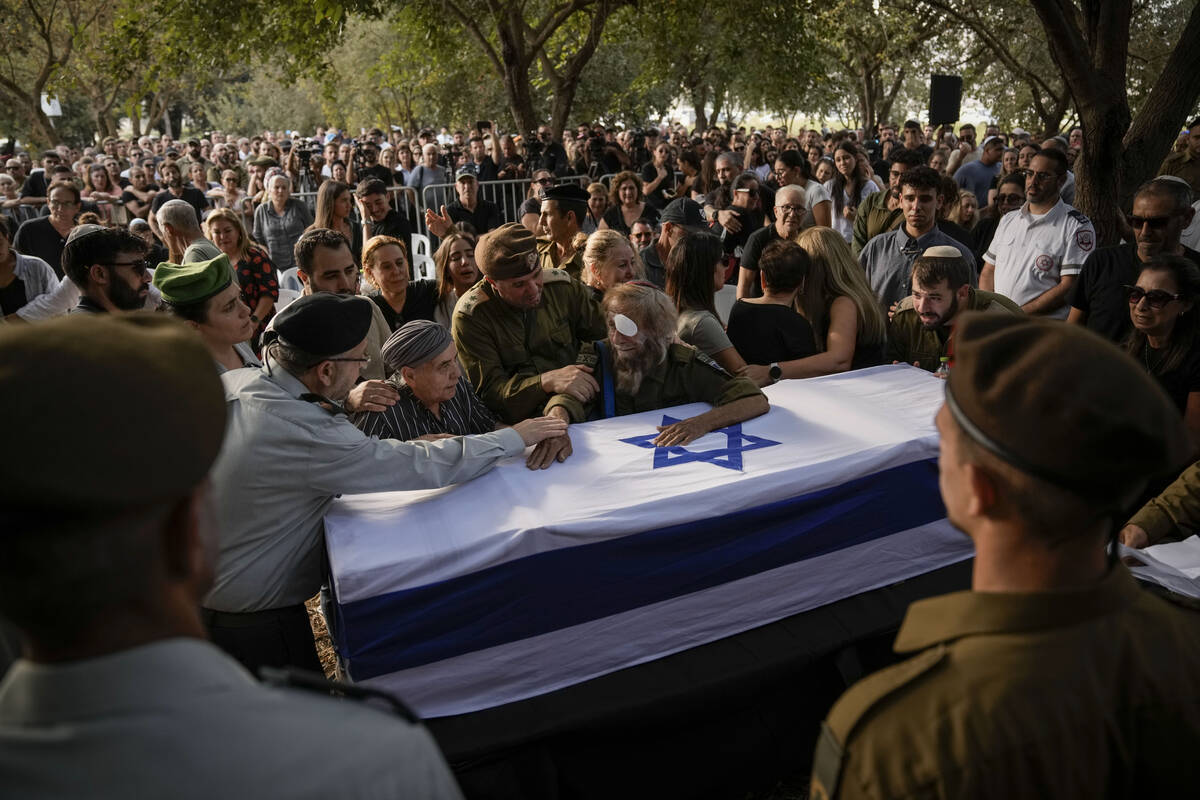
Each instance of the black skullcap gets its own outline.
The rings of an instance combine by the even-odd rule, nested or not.
[[[273,320],[273,332],[282,343],[315,356],[332,357],[351,350],[364,340],[372,324],[372,301],[359,296],[321,292],[299,298],[283,309]]]
[[[5,450],[15,461],[0,483],[0,509],[94,510],[119,511],[183,497],[203,480],[221,448],[225,425],[224,392],[211,355],[198,336],[182,323],[165,315],[138,313],[130,314],[76,314],[34,325],[10,325],[0,332],[0,419],[6,419]]]
[[[946,406],[966,436],[1002,460],[1021,471],[1106,506],[1120,506],[1129,501],[1128,495],[1154,476],[1174,474],[1189,457],[1188,437],[1177,409],[1161,387],[1137,363],[1106,340],[1080,326],[1013,315],[965,312],[955,326],[955,353],[946,388]]]
[[[542,194],[542,199],[578,203],[587,204],[590,198],[588,192],[578,185],[573,183],[568,183],[546,189]]]

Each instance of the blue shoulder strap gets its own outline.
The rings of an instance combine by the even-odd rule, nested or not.
[[[596,340],[595,347],[599,356],[599,362],[601,370],[601,386],[603,401],[603,419],[615,417],[615,389],[612,362],[609,357],[607,343],[603,340]]]

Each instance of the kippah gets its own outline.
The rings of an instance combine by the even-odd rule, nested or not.
[[[228,257],[223,254],[218,257],[210,260],[179,265],[167,262],[161,263],[156,268],[152,282],[161,292],[164,300],[173,305],[191,305],[198,304],[219,293],[231,284],[233,275]]]
[[[210,352],[194,332],[168,315],[139,313],[116,315],[72,315],[31,326],[6,326],[0,333],[0,418],[10,421],[5,434],[5,452],[20,459],[19,468],[9,469],[0,483],[0,509],[45,509],[48,515],[62,511],[121,511],[183,496],[203,480],[221,448],[225,424],[224,392]]]
[[[69,233],[65,244],[70,244],[90,236],[97,233],[101,233],[109,229],[105,227],[97,224],[85,224],[75,226]]]
[[[479,239],[476,250],[476,260],[484,275],[494,280],[503,280],[523,277],[538,269],[535,236],[521,223],[506,223],[484,235]]]
[[[384,344],[381,353],[384,363],[395,372],[402,367],[416,367],[430,360],[442,352],[454,342],[450,334],[444,326],[430,320],[414,320],[406,323],[390,335]]]
[[[987,451],[1021,471],[1094,501],[1099,510],[1121,508],[1147,479],[1175,472],[1188,459],[1188,438],[1179,413],[1162,388],[1137,363],[1106,340],[1080,326],[1013,315],[966,312],[955,325],[956,350],[946,387],[946,406],[964,433]]]
[[[943,245],[928,248],[922,253],[922,257],[951,258],[962,258],[962,252],[953,246]]]
[[[371,326],[373,313],[371,300],[355,295],[341,295],[325,292],[300,297],[283,309],[273,320],[273,331],[282,343],[314,356],[335,356],[353,349],[363,341]]]

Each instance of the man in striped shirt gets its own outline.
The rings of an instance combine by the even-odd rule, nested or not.
[[[420,439],[432,440],[449,437],[487,433],[497,429],[497,421],[475,392],[458,365],[456,349],[451,335],[442,325],[426,320],[414,320],[405,324],[390,336],[382,348],[382,358],[393,373],[389,380],[399,393],[398,402],[382,411],[354,413],[350,420],[368,436],[405,440]]]

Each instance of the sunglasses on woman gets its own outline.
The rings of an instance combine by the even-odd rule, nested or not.
[[[1125,285],[1123,288],[1127,296],[1130,305],[1136,305],[1145,299],[1150,308],[1158,310],[1164,308],[1170,301],[1183,299],[1179,293],[1172,294],[1163,290],[1154,290],[1146,291],[1140,287]]]

